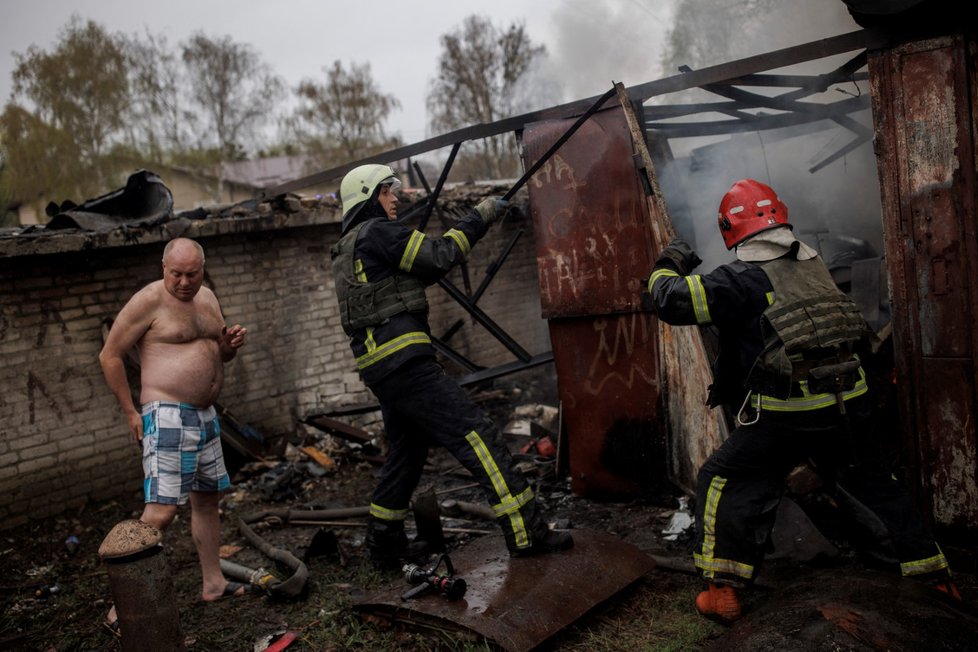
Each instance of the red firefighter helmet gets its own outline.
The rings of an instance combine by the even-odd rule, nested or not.
[[[718,215],[719,227],[727,249],[731,249],[756,233],[785,225],[790,227],[787,208],[771,187],[752,179],[743,179],[734,183],[721,200]]]

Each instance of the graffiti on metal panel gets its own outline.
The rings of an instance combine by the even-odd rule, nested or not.
[[[620,226],[622,205],[616,201],[611,209],[610,220],[597,220],[590,216],[575,215],[570,208],[558,210],[547,217],[547,230],[554,234],[570,225],[574,225],[575,233],[573,239],[558,240],[556,246],[542,247],[543,252],[538,258],[541,283],[540,291],[546,305],[554,302],[563,303],[569,296],[578,301],[588,291],[600,291],[606,298],[619,297],[624,290],[631,294],[638,291],[640,284],[635,279],[623,280],[622,273],[635,258],[634,243],[630,243],[620,230],[612,231],[605,226],[607,222]]]
[[[628,316],[623,316],[610,319],[603,318],[594,320],[593,326],[598,336],[598,343],[589,366],[587,377],[583,384],[586,391],[592,395],[599,395],[606,384],[613,381],[620,383],[626,388],[631,389],[637,380],[655,388],[658,383],[658,376],[649,359],[644,356],[636,356],[636,344],[646,344],[651,337],[651,320],[640,313],[633,313]]]
[[[530,181],[536,188],[541,188],[545,185],[562,182],[562,188],[570,192],[576,192],[578,188],[582,187],[586,184],[576,179],[575,171],[560,154],[554,154],[533,176]]]

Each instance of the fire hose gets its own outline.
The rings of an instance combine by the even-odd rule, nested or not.
[[[308,570],[304,563],[289,552],[272,546],[253,531],[244,520],[238,518],[238,529],[251,544],[269,558],[291,569],[294,573],[286,580],[278,580],[275,576],[261,568],[253,569],[222,559],[220,563],[222,572],[227,576],[246,582],[266,592],[273,597],[289,599],[300,597],[305,590],[308,579]]]

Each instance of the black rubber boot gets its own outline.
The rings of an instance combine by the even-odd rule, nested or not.
[[[405,532],[403,521],[387,521],[370,517],[365,542],[374,566],[380,570],[400,570],[404,563],[424,564],[435,550],[427,541],[418,539],[409,542],[408,538]]]
[[[544,554],[568,549],[574,546],[573,536],[567,532],[560,532],[548,529],[545,533],[539,533],[533,537],[533,543],[528,547],[515,549],[510,551],[511,556],[517,557]]]
[[[390,521],[369,517],[365,541],[372,563],[380,570],[399,570],[404,556],[408,548],[408,540],[404,530],[404,521]]]
[[[570,533],[550,530],[546,522],[542,517],[535,503],[530,503],[521,510],[522,516],[529,532],[529,545],[518,546],[512,533],[508,531],[509,521],[505,517],[498,520],[504,532],[506,542],[511,556],[516,557],[544,554],[568,549],[573,546],[573,538]]]

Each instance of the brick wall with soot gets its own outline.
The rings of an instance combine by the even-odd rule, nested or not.
[[[126,424],[97,364],[103,329],[138,288],[161,277],[160,262],[164,242],[157,243],[0,258],[0,438],[0,530],[107,499],[140,493],[142,475],[139,449],[129,442]],[[218,401],[240,419],[272,438],[296,432],[298,418],[308,410],[369,402],[374,398],[359,380],[338,316],[329,263],[329,248],[338,236],[338,224],[330,224],[197,237],[207,256],[205,283],[217,293],[228,324],[240,323],[249,329],[247,344],[226,367],[225,386]],[[520,227],[526,229],[478,305],[531,355],[550,350],[546,324],[541,318],[532,228],[512,221],[494,229],[469,253],[468,270],[472,291],[479,286],[487,269]],[[463,324],[448,342],[478,365],[493,366],[516,359],[437,286],[428,289],[433,334],[441,336],[460,318]],[[465,285],[460,269],[447,277],[460,289]],[[446,369],[455,375],[462,370],[446,361]]]

